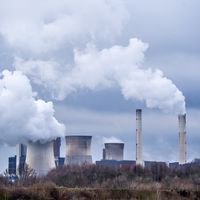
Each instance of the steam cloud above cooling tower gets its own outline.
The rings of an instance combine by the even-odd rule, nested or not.
[[[43,142],[54,138],[58,136],[63,136],[65,129],[64,125],[59,123],[54,116],[54,110],[52,102],[46,102],[41,99],[37,99],[36,95],[33,91],[29,81],[27,77],[18,71],[12,72],[6,70],[2,72],[0,80],[0,128],[1,132],[0,137],[0,141],[12,145],[14,145],[20,142],[25,142],[29,140],[35,141],[40,140]]]
[[[103,137],[103,143],[124,143],[122,140],[113,136],[111,137]]]
[[[29,78],[32,84],[37,85],[39,95],[40,89],[48,91],[53,99],[63,100],[70,94],[79,90],[85,89],[96,90],[108,88],[119,88],[125,99],[135,99],[145,102],[148,108],[158,108],[164,111],[179,113],[185,113],[185,99],[182,93],[170,79],[166,78],[160,70],[154,70],[143,67],[144,58],[144,54],[149,45],[134,37],[128,41],[126,45],[112,45],[118,44],[118,38],[122,32],[125,24],[128,24],[130,13],[124,0],[87,0],[83,1],[79,0],[72,1],[66,0],[42,2],[38,0],[28,2],[23,0],[15,2],[8,0],[4,0],[0,9],[0,34],[14,53],[15,59],[13,66],[16,70],[21,71]]]

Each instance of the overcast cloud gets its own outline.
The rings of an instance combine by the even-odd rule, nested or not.
[[[8,69],[12,75],[16,69],[25,73],[20,75],[29,81],[31,105],[36,103],[39,99],[44,103],[51,101],[50,114],[57,123],[66,125],[66,134],[93,134],[93,160],[100,159],[103,142],[103,138],[116,138],[125,142],[125,158],[134,160],[135,152],[134,136],[135,132],[135,109],[139,107],[143,108],[144,124],[143,130],[144,143],[143,147],[144,153],[144,159],[149,160],[153,159],[170,161],[177,159],[177,147],[178,129],[177,116],[171,112],[167,114],[157,109],[165,110],[162,105],[172,111],[184,112],[184,96],[186,101],[187,116],[188,161],[200,155],[200,149],[198,144],[200,141],[198,120],[200,116],[200,95],[199,91],[200,79],[199,67],[200,43],[199,37],[200,33],[199,21],[200,17],[200,2],[196,0],[173,0],[165,1],[155,0],[151,1],[139,0],[88,0],[84,1],[78,0],[73,1],[65,0],[28,1],[24,0],[15,1],[7,0],[0,0],[0,70]],[[132,76],[125,89],[123,72],[130,73],[130,63],[142,74],[151,68],[150,74],[155,75],[157,69],[162,70],[163,74],[158,74],[159,80],[170,80],[160,88],[160,81],[151,87],[151,80],[142,75],[140,80]],[[143,45],[148,44],[148,49],[139,49],[133,46],[136,50],[130,52],[130,56],[118,55],[113,58],[111,53],[116,46],[121,49],[130,47],[130,38],[137,38]],[[5,169],[7,162],[7,156],[16,154],[14,149],[6,145],[1,144],[0,155],[4,155],[0,164],[1,171]],[[2,107],[0,119],[4,119],[4,115],[13,105],[18,107],[19,103],[15,97],[12,103]],[[23,104],[18,115],[30,116],[30,108]],[[16,136],[16,141],[21,137],[19,132],[25,132],[22,126],[14,132],[8,127],[8,131]],[[152,88],[158,102],[153,101],[153,106],[149,106],[147,99],[152,99],[152,91],[148,88]],[[6,141],[2,137],[6,127],[4,123],[1,127],[1,143]],[[132,92],[137,82],[139,85],[137,94]],[[118,62],[119,71],[112,70]],[[123,95],[127,97],[127,92],[130,100],[124,100]],[[146,109],[145,102],[148,107],[152,107],[155,109]],[[17,124],[23,124],[19,117]],[[115,78],[109,78],[110,74],[114,74]],[[31,94],[37,91],[37,97]],[[138,53],[142,55],[137,61]],[[53,107],[55,107],[55,118],[54,118]],[[127,70],[122,70],[124,64]],[[64,146],[61,152],[64,156]],[[178,95],[170,95],[165,94],[176,94],[178,90]],[[34,112],[36,117],[38,112]],[[169,85],[171,89],[167,89]]]

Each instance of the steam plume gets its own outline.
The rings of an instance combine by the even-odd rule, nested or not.
[[[124,0],[84,0],[86,1],[76,0],[72,1],[66,0],[54,1],[56,0],[48,0],[48,3],[37,0],[28,2],[24,0],[20,0],[16,2],[9,0],[2,0],[2,5],[0,8],[0,36],[5,40],[7,45],[13,50],[17,58],[14,64],[15,69],[21,71],[29,77],[33,83],[45,88],[54,98],[61,100],[65,98],[71,93],[84,88],[95,90],[114,87],[118,87],[123,95],[125,99],[136,99],[145,102],[148,108],[158,108],[164,111],[177,113],[181,114],[185,113],[185,102],[183,94],[170,79],[166,78],[160,70],[147,69],[142,66],[144,59],[144,53],[149,46],[136,38],[130,39],[128,46],[111,46],[114,42],[118,41],[120,35],[131,14]],[[111,48],[102,48],[106,46]],[[100,45],[101,49],[97,49]],[[85,49],[85,44],[88,44]]]
[[[36,93],[33,92],[29,81],[27,77],[18,71],[12,72],[6,70],[2,72],[0,82],[0,128],[1,132],[0,137],[0,141],[7,144],[14,145],[20,142],[26,142],[29,140],[35,141],[40,140],[43,142],[50,140],[58,136],[63,136],[65,131],[65,127],[56,120],[54,116],[54,111],[52,102],[46,102],[41,99],[36,99]]]
[[[22,71],[29,76],[34,83],[43,85],[51,91],[53,96],[61,100],[71,93],[84,88],[88,88],[92,90],[95,90],[114,87],[119,87],[125,99],[136,99],[145,102],[147,107],[152,108],[158,108],[166,112],[185,113],[185,99],[182,93],[169,78],[164,77],[162,71],[143,68],[142,66],[144,59],[144,53],[149,46],[136,38],[132,38],[127,46],[115,46],[105,49],[99,51],[93,44],[88,44],[85,50],[74,50],[74,66],[61,72],[59,64],[54,62],[35,60],[29,60],[17,59],[15,63],[16,69]]]
[[[111,137],[103,137],[103,143],[125,143],[123,141],[113,136]]]

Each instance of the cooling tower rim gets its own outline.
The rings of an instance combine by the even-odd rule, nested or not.
[[[43,140],[34,140],[36,141],[32,140],[28,140],[25,144],[24,142],[25,145],[32,144],[39,144],[43,145],[48,143],[52,143],[54,140],[55,139],[45,140],[41,139]]]
[[[107,142],[103,144],[105,145],[124,145],[124,142],[109,142],[107,143]]]
[[[88,135],[69,135],[65,136],[65,138],[92,138],[92,136]]]
[[[178,117],[186,117],[186,113],[182,114],[179,114]]]

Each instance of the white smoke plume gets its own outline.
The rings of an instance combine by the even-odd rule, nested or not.
[[[85,50],[74,50],[74,64],[70,69],[67,67],[62,67],[57,63],[53,61],[29,60],[17,59],[14,65],[16,69],[21,71],[31,78],[31,80],[35,83],[43,86],[51,91],[52,96],[61,100],[71,93],[84,88],[88,88],[92,90],[96,90],[104,88],[119,87],[125,99],[136,99],[145,102],[147,107],[152,108],[158,108],[166,112],[185,113],[185,99],[182,93],[170,79],[166,78],[160,70],[147,69],[142,66],[144,59],[144,53],[147,49],[148,45],[140,40],[132,38],[127,46],[114,46],[110,48],[99,50],[92,44],[88,44]]]
[[[170,79],[166,78],[160,70],[153,70],[142,67],[144,59],[144,54],[148,45],[137,39],[130,39],[128,46],[113,46],[122,32],[125,24],[128,24],[130,13],[124,0],[87,0],[83,1],[79,0],[48,0],[44,2],[39,0],[30,1],[22,0],[17,1],[7,0],[1,0],[0,13],[0,36],[5,40],[7,45],[11,48],[17,58],[14,64],[15,69],[21,71],[31,79],[32,83],[39,85],[49,91],[53,98],[63,100],[71,93],[84,88],[94,90],[115,87],[119,87],[125,99],[136,99],[145,102],[148,108],[158,108],[164,111],[179,113],[185,113],[185,103],[184,96]]]
[[[1,74],[0,83],[0,128],[1,132],[0,137],[0,143],[6,143],[12,145],[23,142],[26,142],[30,140],[34,141],[39,140],[43,142],[47,140],[51,140],[58,136],[64,136],[65,132],[65,126],[57,121],[54,116],[54,110],[52,102],[46,102],[41,99],[37,99],[36,93],[33,92],[28,78],[19,71],[12,72],[5,69]]]
[[[125,7],[123,0],[77,0],[48,0],[44,1],[36,0],[29,0],[31,1],[21,0],[16,1],[10,0],[1,0],[0,13],[0,34],[5,38],[9,45],[17,51],[21,51],[27,53],[39,55],[43,53],[54,51],[64,47],[78,46],[89,41],[96,41],[94,42],[103,41],[112,42],[121,32],[124,23],[126,23],[128,18],[128,13]]]
[[[103,143],[124,143],[122,140],[113,136],[109,137],[103,137]]]

